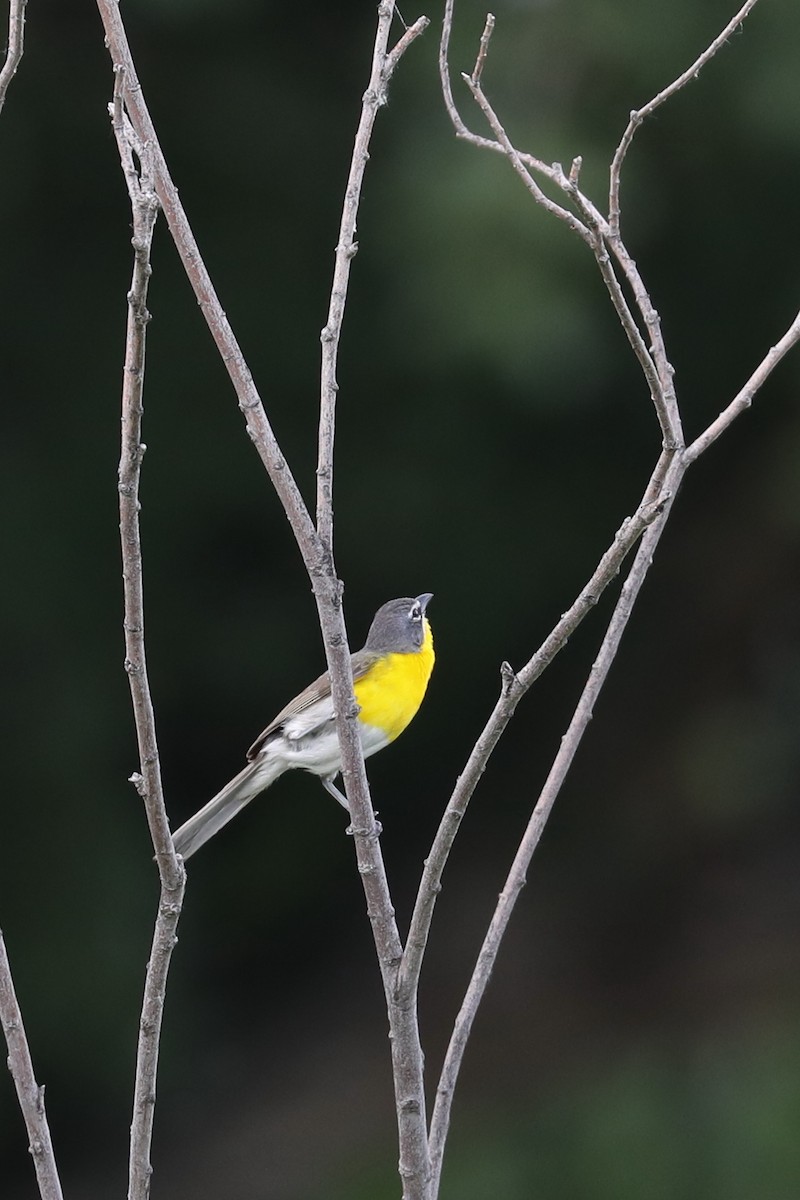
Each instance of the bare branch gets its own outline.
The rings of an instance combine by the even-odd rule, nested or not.
[[[329,607],[318,599],[342,758],[342,773],[353,822],[355,848],[385,992],[389,1022],[399,1146],[399,1167],[405,1200],[427,1200],[430,1172],[424,1085],[424,1070],[417,1011],[396,1002],[396,982],[403,950],[385,872],[356,723],[352,673],[348,645],[330,621]],[[322,349],[320,413],[317,474],[317,533],[327,560],[333,563],[333,462],[336,394],[336,363],[349,281],[350,265],[357,249],[355,238],[358,211],[370,140],[379,108],[386,102],[386,85],[403,52],[428,24],[424,18],[407,30],[390,54],[386,48],[395,5],[383,2],[379,7],[370,78],[364,97],[345,192],[327,321],[321,335]]]
[[[472,76],[462,75],[497,140],[479,139],[465,128],[453,101],[447,59],[454,0],[447,1],[440,48],[440,72],[445,103],[458,135],[483,148],[488,148],[506,155],[515,171],[535,201],[564,222],[590,246],[630,344],[642,368],[661,428],[664,448],[673,449],[683,445],[683,434],[672,381],[673,371],[666,354],[660,327],[660,319],[633,261],[618,235],[577,185],[582,159],[574,158],[568,176],[558,162],[548,165],[531,155],[520,152],[512,144],[499,118],[483,92],[480,80],[494,26],[494,18],[488,14]],[[650,335],[651,350],[647,349],[641,332],[623,292],[609,255],[610,249],[632,290],[644,326]],[[531,169],[542,175],[562,191],[578,210],[584,222],[567,209],[550,199],[532,177]]]
[[[670,409],[665,397],[661,378],[652,356],[645,343],[612,264],[605,239],[599,235],[594,251],[598,267],[621,324],[644,375],[661,428],[664,448],[675,448],[677,441]]]
[[[159,1050],[168,975],[172,953],[177,943],[177,928],[182,908],[184,885],[183,877],[178,887],[170,890],[162,884],[150,955],[147,965],[144,993],[140,1019],[129,1152],[129,1181],[128,1200],[149,1200],[151,1171],[150,1156],[153,1132]]]
[[[138,1044],[130,1143],[129,1200],[148,1200],[151,1170],[150,1162],[160,1035],[168,972],[185,888],[185,872],[173,849],[164,800],[153,705],[146,668],[142,558],[139,519],[139,480],[145,447],[141,439],[146,327],[150,317],[146,308],[152,238],[159,207],[154,189],[153,168],[149,147],[141,145],[126,115],[123,104],[124,70],[116,69],[114,103],[110,106],[114,131],[130,198],[133,220],[134,272],[128,298],[128,316],[122,402],[122,440],[119,473],[120,525],[124,589],[125,668],[129,679],[140,757],[140,771],[131,778],[143,799],[159,872],[161,893],[150,958],[148,962]]]
[[[13,1079],[29,1139],[29,1150],[33,1159],[41,1200],[62,1200],[62,1192],[45,1110],[44,1089],[37,1084],[21,1012],[16,995],[4,938],[0,930],[0,1015],[8,1053],[8,1066]]]
[[[664,482],[664,501],[645,533],[622,590],[598,654],[571,721],[533,811],[491,921],[453,1031],[444,1062],[431,1121],[430,1145],[435,1193],[441,1170],[442,1157],[449,1124],[453,1093],[472,1025],[497,957],[499,946],[515,903],[526,881],[526,873],[544,827],[592,715],[594,706],[607,675],[650,565],[685,468],[681,459],[676,456],[666,474]]]
[[[495,16],[491,13],[487,13],[484,30],[480,40],[478,53],[471,77],[472,83],[476,86],[480,86],[482,73],[488,53],[489,45],[495,25]]]
[[[414,40],[426,30],[430,23],[429,18],[421,15],[413,25],[407,28],[392,50],[386,56],[383,73],[384,81],[384,86],[389,82],[400,59]]]
[[[575,229],[591,247],[624,330],[647,381],[663,435],[663,451],[635,517],[648,525],[577,707],[536,804],[488,930],[448,1048],[435,1103],[429,1137],[434,1195],[438,1188],[454,1087],[471,1027],[499,950],[499,945],[541,833],[575,755],[618,647],[681,481],[691,462],[751,403],[752,397],[780,360],[800,339],[800,313],[779,343],[771,349],[740,393],[688,450],[684,446],[682,424],[659,317],[640,274],[619,233],[619,171],[637,125],[692,78],[718,50],[756,2],[750,0],[691,68],[640,111],[631,114],[631,122],[611,166],[611,218],[606,220],[578,187],[581,159],[575,158],[567,176],[558,162],[548,166],[514,149],[479,85],[494,21],[487,20],[472,78],[463,76],[497,139],[476,139],[465,127],[453,104],[446,58],[452,23],[453,0],[448,0],[440,50],[440,70],[445,104],[458,134],[486,148],[506,153],[534,199],[563,220],[565,210],[546,198],[525,168],[529,167],[556,185],[575,207],[580,218]],[[642,529],[623,526],[589,583],[528,664],[516,675],[508,664],[503,664],[501,696],[455,787],[425,866],[412,920],[401,978],[408,995],[414,996],[444,866],[469,800],[492,752],[523,694],[558,651],[569,631],[577,625],[615,572]],[[629,286],[636,306],[634,311],[621,284]]]
[[[233,382],[248,429],[286,511],[313,586],[330,674],[345,785],[352,812],[355,848],[385,990],[390,1024],[400,1147],[400,1167],[406,1200],[425,1200],[428,1194],[429,1169],[421,1054],[416,1013],[403,1010],[394,1002],[394,989],[402,948],[383,866],[358,733],[348,646],[341,605],[342,584],[336,577],[332,553],[332,520],[329,513],[335,389],[335,352],[329,359],[323,394],[328,409],[320,417],[321,488],[319,520],[324,539],[319,536],[279,448],[235,338],[217,298],[167,168],[134,69],[127,39],[115,0],[97,0],[113,62],[123,68],[122,96],[139,144],[151,155],[156,191],[193,288]],[[355,218],[370,129],[378,108],[385,100],[386,82],[402,52],[423,28],[418,21],[388,56],[386,48],[394,5],[384,0],[379,7],[371,78],[350,175],[355,193],[346,195],[331,305],[333,316],[322,346],[329,338],[335,351],[350,261],[355,249]]]
[[[188,278],[233,385],[250,436],[263,462],[289,520],[311,579],[319,579],[325,571],[326,565],[310,516],[291,472],[277,442],[241,350],[211,281],[169,171],[138,80],[117,0],[96,0],[113,64],[124,69],[123,94],[126,108],[140,145],[148,147],[153,163],[154,187]]]
[[[146,668],[142,559],[139,519],[139,488],[141,465],[146,448],[141,441],[146,327],[150,317],[146,306],[152,237],[159,205],[153,189],[148,151],[140,147],[120,106],[122,72],[116,73],[113,125],[132,206],[134,263],[132,282],[128,297],[128,316],[122,400],[122,435],[119,475],[120,526],[124,591],[125,668],[130,684],[142,772],[134,781],[145,803],[149,827],[163,882],[174,888],[180,884],[182,871],[172,847],[163,795],[153,705]],[[134,155],[140,159],[141,177],[136,169]]]
[[[8,89],[22,58],[24,46],[24,32],[26,0],[10,0],[9,7],[8,37],[6,58],[0,73],[0,111],[2,111]]]
[[[606,225],[603,236],[610,250],[619,263],[625,278],[631,289],[649,337],[651,358],[657,371],[658,387],[651,394],[662,429],[664,449],[681,449],[685,443],[674,384],[674,370],[668,357],[661,327],[660,316],[653,303],[636,264],[618,234],[612,234]],[[603,271],[603,266],[598,255],[598,264]],[[650,381],[645,369],[646,378]]]
[[[663,511],[669,497],[663,485],[669,456],[663,454],[634,515],[625,520],[585,586],[526,665],[516,674],[508,664],[503,664],[501,692],[494,709],[473,748],[448,803],[430,852],[426,859],[409,930],[400,976],[401,995],[407,1000],[416,994],[423,957],[429,934],[435,903],[441,888],[443,872],[459,827],[475,789],[493,751],[509,723],[521,699],[560,651],[618,573],[622,563],[644,531]]]
[[[455,0],[446,0],[439,46],[439,70],[441,86],[446,109],[456,131],[458,137],[475,141],[476,135],[471,134],[460,115],[453,96],[448,57],[450,41],[452,32],[454,5]],[[490,139],[477,138],[478,145],[485,142],[488,147],[499,148]]]
[[[690,464],[703,453],[730,425],[740,414],[749,408],[755,395],[781,360],[800,340],[800,313],[798,313],[786,333],[769,351],[738,394],[702,434],[689,445],[685,452],[685,461]]]
[[[502,154],[506,154],[506,148],[497,141],[472,133],[461,118],[453,97],[448,58],[452,27],[455,0],[446,0],[439,46],[439,74],[445,106],[458,138],[482,149],[486,149]],[[529,153],[517,151],[520,161],[555,182],[558,182],[558,169],[547,164]],[[481,43],[485,45],[486,53],[481,59],[480,50],[476,64],[476,68],[480,62],[479,81],[488,51],[488,40],[485,27]],[[492,27],[490,35],[494,28],[492,16]]]
[[[335,256],[334,272],[327,319],[321,334],[322,354],[317,476],[316,529],[326,556],[333,556],[333,462],[336,396],[338,391],[336,371],[342,324],[347,297],[351,262],[357,251],[356,222],[364,176],[369,158],[368,148],[378,111],[386,103],[388,82],[403,53],[430,22],[422,17],[405,32],[391,53],[387,52],[388,39],[394,12],[394,4],[380,5],[378,12],[378,28],[374,45],[370,77],[364,96],[351,159]]]
[[[609,198],[609,222],[613,230],[618,230],[620,215],[619,201],[620,177],[624,160],[638,126],[658,108],[698,75],[700,71],[728,40],[756,4],[757,0],[746,0],[746,2],[716,38],[688,69],[640,109],[631,111],[629,123],[615,152],[610,169]]]
[[[520,154],[512,144],[500,121],[485,95],[480,84],[475,82],[471,76],[463,73],[463,78],[496,137],[497,143],[506,155],[516,173],[537,203],[562,221],[588,244],[592,245],[592,235],[588,228],[572,213],[549,198],[534,180]],[[552,178],[554,172],[550,171],[547,176]]]

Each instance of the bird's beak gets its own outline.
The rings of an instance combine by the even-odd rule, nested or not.
[[[416,597],[416,600],[419,604],[423,613],[424,613],[430,601],[433,597],[433,593],[424,593]]]

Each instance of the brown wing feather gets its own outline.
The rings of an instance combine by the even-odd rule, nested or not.
[[[258,756],[268,738],[282,726],[284,722],[305,711],[318,702],[330,696],[331,690],[329,675],[326,671],[285,706],[262,732],[249,749],[247,753],[247,760],[251,761]],[[378,659],[380,655],[365,648],[352,655],[351,660],[354,681],[363,677],[370,668]]]

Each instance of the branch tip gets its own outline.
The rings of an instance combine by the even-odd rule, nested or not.
[[[480,86],[481,75],[488,55],[489,45],[495,26],[495,16],[491,13],[487,13],[484,29],[480,39],[479,47],[474,68],[471,77],[471,81],[476,88]]]

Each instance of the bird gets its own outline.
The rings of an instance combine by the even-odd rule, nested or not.
[[[347,799],[333,782],[342,768],[329,675],[327,671],[295,697],[269,723],[247,752],[247,765],[203,807],[172,835],[174,849],[185,861],[249,803],[288,770],[300,768],[320,777],[323,787],[349,812]],[[365,759],[398,738],[415,716],[424,698],[435,660],[432,631],[426,612],[432,593],[394,599],[382,605],[375,614],[362,649],[351,655],[355,699],[358,706],[357,725]]]

